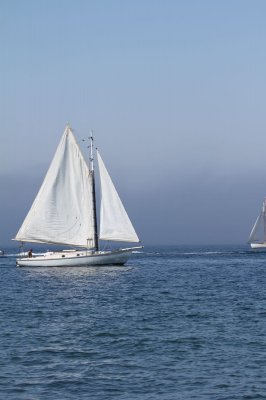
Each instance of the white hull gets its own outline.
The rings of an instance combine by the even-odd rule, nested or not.
[[[113,265],[122,265],[126,263],[130,256],[133,250],[141,248],[142,247],[132,247],[134,248],[121,249],[113,251],[94,252],[80,251],[76,251],[48,252],[43,255],[37,256],[36,257],[18,258],[16,261],[16,265],[20,267],[67,267],[90,266]]]
[[[254,249],[263,249],[265,248],[266,250],[266,242],[261,242],[263,243],[250,243],[251,248]]]

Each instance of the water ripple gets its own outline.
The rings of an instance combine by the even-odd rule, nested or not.
[[[15,267],[13,255],[0,260],[1,290],[0,325],[1,330],[0,397],[9,400],[52,400],[56,399],[129,400],[186,400],[265,399],[266,387],[265,339],[266,325],[266,303],[265,288],[266,282],[265,255],[252,253],[244,248],[223,247],[218,249],[210,246],[204,248],[170,247],[149,249],[135,255],[126,267],[30,269],[19,269]]]

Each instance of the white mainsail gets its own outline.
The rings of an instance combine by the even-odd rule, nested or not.
[[[48,171],[41,187],[30,210],[16,236],[15,240],[30,242],[62,244],[93,248],[94,244],[92,185],[92,179],[87,165],[71,130],[67,125]]]
[[[129,218],[122,203],[111,179],[100,155],[98,151],[97,152],[98,164],[100,176],[101,192],[100,222],[100,239],[104,240],[108,240],[130,242],[139,242],[139,239]]]
[[[266,241],[266,198],[263,203],[261,211],[255,222],[255,223],[251,231],[248,242],[250,243],[254,242],[258,242],[259,240]]]

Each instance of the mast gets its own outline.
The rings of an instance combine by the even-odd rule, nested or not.
[[[99,249],[98,231],[97,226],[97,219],[96,202],[95,183],[94,168],[94,164],[93,145],[93,131],[91,131],[90,142],[90,163],[89,167],[92,180],[92,190],[93,210],[93,216],[94,232],[94,236],[95,250],[98,251]]]

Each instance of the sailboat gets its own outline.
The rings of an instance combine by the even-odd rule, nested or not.
[[[266,250],[266,197],[263,202],[260,214],[259,214],[251,231],[248,241],[252,249],[261,249],[265,248]]]
[[[100,228],[98,233],[95,184],[93,137],[90,137],[90,156],[88,165],[83,156],[70,126],[67,124],[53,159],[39,191],[31,207],[14,240],[22,242],[54,244],[62,246],[70,246],[71,248],[58,251],[48,251],[39,255],[33,255],[31,250],[27,256],[17,258],[16,265],[22,267],[42,267],[120,265],[125,264],[134,250],[142,248],[141,246],[110,250],[99,250],[99,240],[138,243],[139,239],[112,181],[98,150],[97,155],[101,193],[100,218]]]

